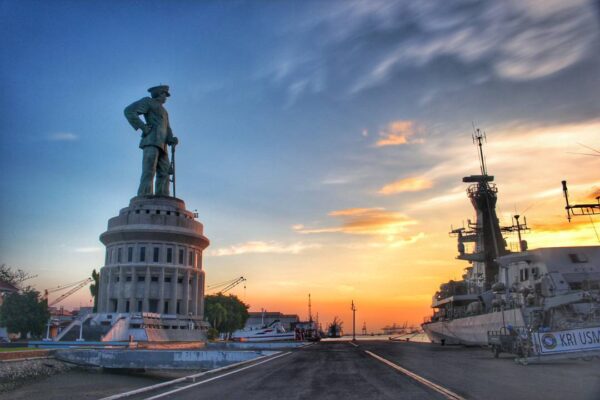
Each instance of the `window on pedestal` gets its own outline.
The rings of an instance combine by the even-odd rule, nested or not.
[[[170,283],[171,281],[171,277],[165,277],[164,280],[165,283]]]
[[[182,265],[184,264],[184,249],[179,249],[178,263]]]
[[[153,250],[153,262],[159,262],[159,258],[160,248],[158,247],[154,247]]]
[[[146,249],[143,245],[141,248],[140,246],[140,250],[139,261],[141,262],[145,262],[146,260]]]
[[[176,310],[176,314],[180,314],[181,302],[180,300],[177,300]]]
[[[121,263],[122,261],[122,248],[119,247],[117,250],[117,263]]]
[[[191,249],[189,252],[189,257],[188,264],[189,266],[193,266],[194,264],[194,253]]]
[[[167,248],[166,262],[168,263],[172,263],[173,255],[173,249],[171,248]]]
[[[149,312],[154,313],[158,313],[158,300],[156,299],[150,299],[149,302]]]
[[[130,303],[128,299],[125,303],[125,312],[128,313],[130,312]]]
[[[163,309],[163,313],[168,314],[169,312],[169,301],[167,300],[168,301],[164,301]]]
[[[138,300],[138,305],[137,310],[138,312],[142,312],[143,310],[143,302],[142,300]]]
[[[131,263],[132,261],[133,263],[133,247],[128,247],[127,262]]]
[[[199,252],[196,251],[195,254],[195,263],[194,267],[197,268],[199,268],[200,264],[200,256]]]

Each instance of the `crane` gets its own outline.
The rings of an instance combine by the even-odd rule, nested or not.
[[[54,300],[48,304],[49,307],[55,305],[66,298],[93,281],[91,277],[86,278],[86,279],[75,282],[69,284],[63,285],[50,289],[46,289],[44,292],[43,299],[47,300],[49,294],[69,288],[71,289]]]
[[[222,288],[217,293],[222,294],[230,290],[239,284],[246,281],[246,279],[242,276],[238,277],[238,278],[231,280],[207,286],[207,289],[212,290],[210,291],[215,290],[219,288]]]

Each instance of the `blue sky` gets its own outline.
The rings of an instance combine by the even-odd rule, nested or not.
[[[4,93],[0,98],[1,167],[6,174],[0,185],[0,261],[40,275],[32,282],[41,289],[77,280],[102,265],[103,257],[98,237],[109,219],[135,195],[141,164],[138,136],[123,117],[123,107],[146,95],[146,88],[162,83],[172,86],[167,105],[173,130],[180,140],[177,156],[178,194],[190,209],[197,209],[211,243],[205,260],[209,283],[249,275],[247,299],[255,308],[272,305],[280,290],[290,291],[289,311],[299,312],[310,289],[331,303],[344,303],[352,296],[382,307],[373,294],[380,282],[373,275],[397,287],[410,280],[412,268],[399,262],[414,254],[431,261],[428,281],[414,297],[425,298],[448,272],[441,265],[453,255],[454,243],[446,238],[447,226],[470,216],[459,176],[478,172],[470,137],[472,121],[489,132],[491,153],[497,144],[496,174],[513,198],[505,208],[526,207],[567,177],[584,196],[597,185],[598,157],[570,154],[585,151],[578,142],[598,149],[600,100],[599,3],[588,1],[524,1],[251,1],[1,1],[0,79]],[[541,144],[526,154],[536,160],[514,157],[515,150],[537,141]],[[561,210],[540,207],[540,218],[557,217]],[[525,191],[520,176],[537,176]],[[386,299],[394,298],[393,287],[381,291]],[[454,263],[452,274],[459,274],[461,266]],[[544,170],[527,170],[533,166],[549,166]],[[383,243],[396,243],[384,251]]]

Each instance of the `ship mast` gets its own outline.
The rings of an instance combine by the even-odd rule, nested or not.
[[[469,227],[473,229],[470,233],[460,229],[452,232],[458,234],[459,246],[464,242],[471,241],[475,242],[475,248],[473,253],[467,254],[461,251],[458,258],[472,262],[477,266],[483,267],[482,274],[484,278],[483,283],[484,289],[489,289],[494,281],[499,270],[498,264],[494,262],[496,258],[507,253],[506,246],[496,213],[497,189],[493,183],[494,177],[488,174],[483,146],[483,142],[486,141],[486,134],[479,129],[474,128],[473,137],[473,142],[478,148],[478,155],[480,163],[480,175],[473,175],[463,178],[464,183],[474,183],[467,188],[467,193],[476,212],[477,222]]]

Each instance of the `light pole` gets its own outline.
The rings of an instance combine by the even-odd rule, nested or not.
[[[353,313],[353,339],[351,340],[355,341],[356,340],[355,335],[355,313],[357,310],[355,305],[352,299],[351,309]]]

